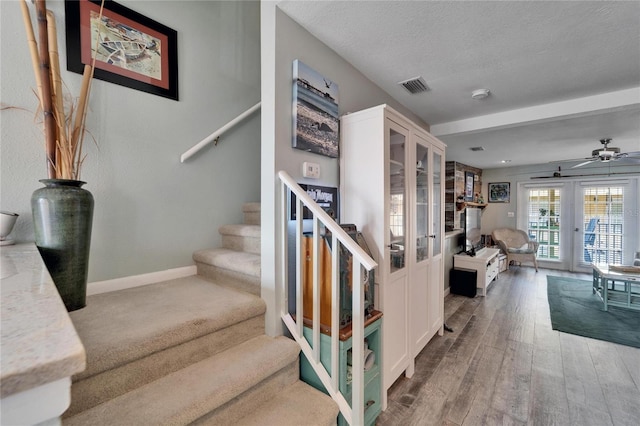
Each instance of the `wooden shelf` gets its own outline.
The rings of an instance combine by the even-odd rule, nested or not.
[[[485,203],[480,203],[464,201],[460,202],[461,201],[456,201],[456,207],[459,212],[467,207],[475,207],[483,209],[488,205]]]
[[[339,340],[344,341],[348,340],[352,335],[352,322],[346,325],[339,329]],[[382,312],[376,310],[372,310],[367,318],[365,318],[364,326],[367,327],[377,320],[384,316]],[[331,334],[331,327],[321,323],[320,328],[321,333],[330,336]],[[312,320],[305,317],[303,320],[304,325],[309,328],[313,328],[313,324]],[[296,320],[296,315],[292,314],[293,319]]]

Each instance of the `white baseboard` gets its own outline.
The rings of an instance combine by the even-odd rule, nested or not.
[[[450,294],[450,287],[447,287],[444,291],[444,297],[445,297]]]
[[[188,266],[138,275],[125,277],[109,280],[89,283],[87,287],[87,296],[104,293],[136,287],[194,275],[198,272],[195,265]]]

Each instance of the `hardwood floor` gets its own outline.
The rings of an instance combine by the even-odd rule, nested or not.
[[[389,389],[387,410],[381,413],[375,425],[594,425],[640,425],[640,349],[558,332],[551,329],[546,288],[546,275],[570,276],[590,280],[590,275],[541,269],[538,273],[530,267],[514,267],[492,284],[486,297],[469,298],[450,294],[445,299],[445,322],[455,330],[433,338],[416,359],[415,375],[410,379],[402,377]]]

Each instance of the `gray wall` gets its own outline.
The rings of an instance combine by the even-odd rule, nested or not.
[[[339,115],[352,111],[357,111],[380,104],[387,103],[418,123],[426,125],[369,80],[360,72],[278,9],[274,2],[262,1],[261,5],[262,11],[261,26],[262,62],[262,185],[261,193],[262,211],[262,296],[267,302],[267,332],[278,335],[282,329],[276,313],[279,308],[276,282],[281,273],[278,269],[280,262],[275,239],[268,239],[269,235],[277,235],[280,231],[276,215],[276,207],[279,201],[276,173],[280,170],[287,171],[297,182],[337,187],[339,178],[338,167],[339,160],[305,152],[292,148],[292,110],[293,60],[298,59],[339,85]],[[313,180],[302,178],[302,165],[304,161],[320,163],[320,179]]]
[[[211,146],[183,165],[178,159],[183,152],[260,100],[260,2],[168,1],[119,1],[119,3],[178,31],[179,102],[97,80],[93,83],[87,127],[95,139],[88,138],[85,144],[86,158],[82,175],[95,199],[95,208],[89,281],[99,281],[191,265],[193,250],[219,245],[217,229],[220,225],[241,222],[243,202],[260,200],[260,113],[255,114],[223,137],[218,147]],[[37,102],[32,90],[35,84],[18,1],[1,1],[0,5],[1,25],[1,103],[23,109],[4,110],[1,114],[1,208],[21,214],[11,237],[19,241],[33,241],[30,207],[30,196],[46,173],[41,125],[33,121]],[[64,1],[50,0],[46,3],[56,17],[63,80],[76,97],[82,76],[66,71],[64,28]]]
[[[522,167],[515,167],[483,170],[483,176],[482,192],[484,199],[488,201],[488,184],[494,182],[510,182],[511,195],[509,203],[489,203],[482,214],[482,234],[490,234],[495,228],[506,227],[516,228],[517,224],[517,200],[518,194],[517,190],[518,184],[522,182],[531,183],[553,182],[553,179],[531,179],[532,177],[551,176],[558,170],[558,164],[541,164]],[[598,178],[617,177],[626,177],[640,175],[640,167],[636,165],[623,167],[616,166],[612,168],[607,165],[591,165],[575,169],[563,168],[561,174],[569,179],[569,176],[577,176],[571,179],[581,180]],[[509,217],[509,212],[514,212],[513,217]],[[626,173],[620,175],[614,173]]]

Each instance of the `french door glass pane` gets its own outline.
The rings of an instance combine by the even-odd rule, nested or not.
[[[587,263],[623,263],[622,254],[624,235],[624,187],[584,187],[583,191],[584,213],[584,226],[583,253],[582,260]]]
[[[561,212],[560,204],[561,192],[559,188],[538,188],[529,190],[528,201],[528,227],[527,231],[530,238],[539,241],[539,247],[537,255],[538,259],[551,259],[556,260],[560,259],[561,249],[560,241],[561,229],[561,224],[560,220]]]
[[[406,136],[390,128],[390,136],[389,140],[390,144],[389,170],[390,176],[389,210],[390,228],[390,269],[392,272],[405,267],[406,209],[406,198],[405,193],[406,189],[405,176],[405,154]]]
[[[436,256],[440,254],[442,250],[441,243],[441,233],[442,223],[441,208],[442,204],[441,195],[442,184],[441,180],[442,166],[442,158],[440,154],[434,152],[433,157],[432,174],[433,178],[432,199],[432,219],[433,217],[432,231],[436,238],[433,240],[432,255]]]
[[[428,188],[428,174],[429,170],[428,157],[428,149],[419,143],[416,143],[416,192],[415,196],[416,212],[416,262],[420,262],[428,257],[428,217],[429,211]]]

